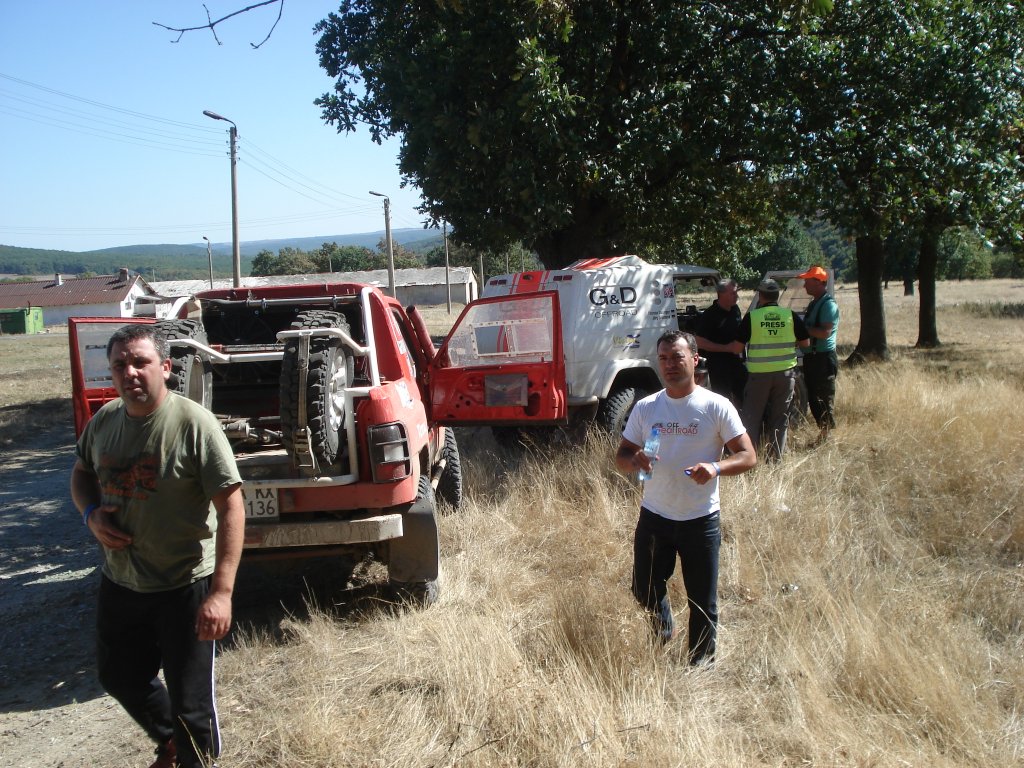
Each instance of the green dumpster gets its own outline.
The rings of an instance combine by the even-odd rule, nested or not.
[[[30,307],[26,308],[0,309],[0,334],[30,334],[39,333],[44,330],[42,307]]]

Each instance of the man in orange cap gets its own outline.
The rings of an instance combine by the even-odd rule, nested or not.
[[[836,339],[839,322],[839,307],[827,290],[828,274],[821,266],[814,266],[798,276],[804,280],[805,291],[813,298],[804,315],[804,321],[812,343],[803,355],[803,372],[811,412],[819,428],[819,442],[824,440],[835,426],[834,413],[834,403],[838,365],[836,349]]]

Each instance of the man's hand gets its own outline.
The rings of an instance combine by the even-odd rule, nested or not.
[[[212,500],[218,516],[218,527],[216,543],[216,563],[209,594],[200,607],[197,614],[195,630],[199,641],[218,640],[224,637],[230,628],[232,617],[232,599],[235,577],[243,546],[245,515],[242,501],[241,484],[237,483],[215,494]]]
[[[640,470],[647,472],[651,471],[652,463],[657,457],[648,457],[640,447],[623,438],[617,451],[615,459],[617,469],[625,475]]]
[[[211,592],[202,603],[197,614],[195,629],[199,641],[220,640],[225,636],[230,628],[232,619],[232,600],[231,593]]]
[[[657,455],[653,456],[648,456],[642,448],[634,454],[632,458],[632,465],[636,470],[648,473],[652,471],[654,462],[659,458]]]
[[[105,548],[113,550],[120,550],[129,546],[132,542],[132,537],[120,529],[113,521],[113,514],[117,512],[117,507],[110,505],[105,505],[97,508],[89,515],[87,526],[96,538]]]
[[[698,484],[703,485],[719,475],[720,471],[716,470],[712,463],[700,463],[684,469],[685,474]]]

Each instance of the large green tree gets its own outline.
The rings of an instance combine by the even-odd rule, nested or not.
[[[254,257],[250,273],[253,276],[267,276],[301,274],[312,273],[316,271],[313,260],[307,252],[290,247],[286,247],[279,250],[277,256],[269,249],[262,250]]]
[[[920,245],[917,263],[920,292],[918,347],[933,347],[939,345],[935,301],[935,284],[942,262],[941,250],[947,228],[968,226],[996,230],[1007,223],[1007,214],[1020,209],[1024,193],[1024,171],[1019,148],[1011,139],[1024,125],[1022,96],[1024,92],[1024,25],[1020,24],[1024,8],[1018,3],[993,3],[970,0],[947,0],[946,7],[933,10],[917,37],[927,41],[912,86],[939,97],[932,101],[923,101],[913,115],[912,134],[918,138],[912,160],[903,173],[911,193],[912,206],[906,219],[917,232]],[[977,257],[964,262],[964,271],[971,273],[967,263],[978,263]]]
[[[328,243],[324,242],[321,247],[310,254],[316,272],[350,272],[370,269],[375,257],[374,252],[366,247],[352,245],[340,246],[335,242]]]
[[[745,263],[745,272],[729,274],[737,279],[747,288],[755,288],[765,273],[771,270],[803,270],[812,265],[831,266],[820,245],[808,232],[805,226],[795,219],[791,219],[783,230],[769,247]]]
[[[693,252],[723,252],[737,240],[783,224],[771,163],[779,104],[785,95],[784,51],[808,13],[828,10],[832,0],[752,0],[740,3],[566,3],[561,0],[491,0],[487,2],[379,0],[344,0],[339,10],[318,25],[320,64],[336,81],[334,91],[317,100],[325,120],[345,132],[364,124],[376,140],[399,135],[402,177],[423,191],[423,211],[436,221],[447,220],[466,244],[494,250],[518,240],[537,251],[545,266],[558,267],[585,256],[657,247]]]
[[[1003,200],[1020,199],[1020,158],[1004,137],[1020,119],[1020,10],[1015,3],[992,4],[968,0],[875,0],[871,3],[839,0],[834,13],[790,52],[805,57],[804,76],[793,81],[796,107],[794,124],[803,140],[796,167],[807,209],[817,210],[856,238],[861,327],[854,359],[889,356],[881,285],[885,276],[885,240],[906,226],[917,233],[921,312],[918,344],[935,345],[934,285],[941,232],[955,224],[979,225],[1002,218]]]

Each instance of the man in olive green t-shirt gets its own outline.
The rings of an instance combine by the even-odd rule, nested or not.
[[[87,527],[103,547],[103,565],[97,613],[97,662],[100,682],[157,743],[155,768],[206,765],[220,753],[220,740],[213,694],[214,644],[230,630],[232,591],[242,548],[244,520],[239,477],[232,450],[214,415],[194,402],[170,392],[167,385],[171,367],[166,339],[151,325],[128,325],[113,334],[106,349],[113,382],[120,398],[103,406],[88,424],[77,445],[77,461],[72,472],[71,493]],[[162,666],[167,687],[157,677]]]

